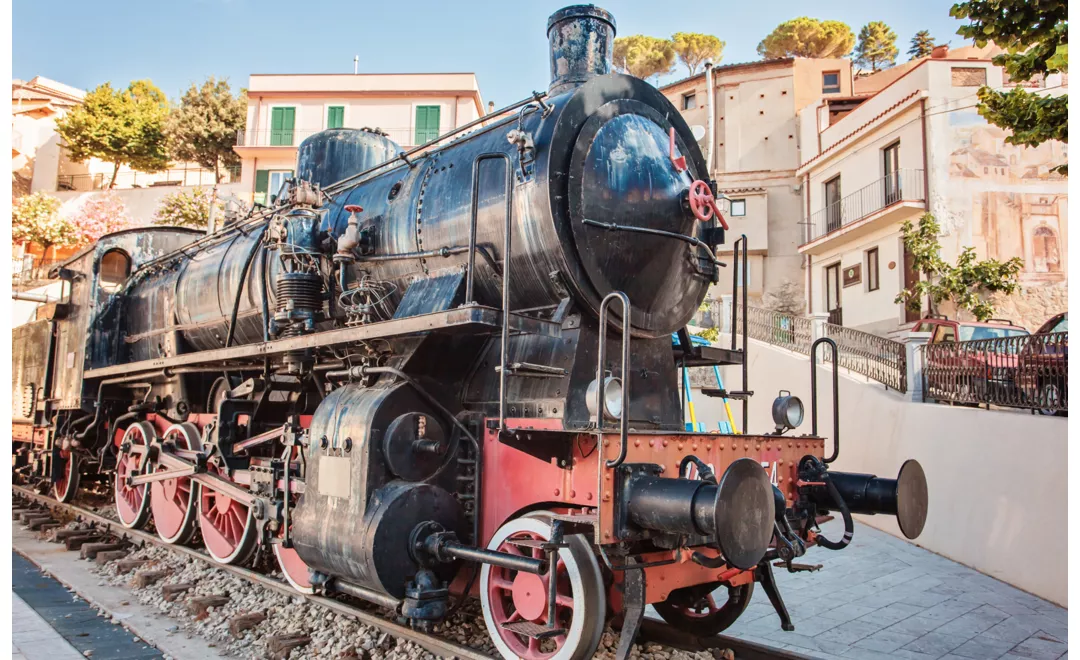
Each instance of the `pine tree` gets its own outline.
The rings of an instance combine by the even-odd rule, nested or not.
[[[916,59],[930,56],[933,50],[936,45],[928,30],[919,30],[911,40],[911,46],[907,52],[911,59]]]
[[[881,69],[890,67],[894,64],[898,53],[896,42],[897,37],[894,31],[886,24],[880,21],[872,21],[863,27],[860,31],[857,44],[853,54],[857,65],[868,67],[875,72]]]

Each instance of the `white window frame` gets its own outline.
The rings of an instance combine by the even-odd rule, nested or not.
[[[698,109],[697,100],[697,91],[694,92],[684,93],[681,98],[682,98],[682,110],[685,111],[695,110]],[[693,107],[687,107],[687,102],[693,99]]]
[[[268,173],[266,199],[269,204],[274,196],[278,194],[284,181],[290,174],[294,174],[292,170],[288,169],[268,169]],[[276,187],[274,185],[274,175],[281,175],[281,179]]]
[[[746,198],[734,198],[729,200],[729,214],[733,217],[746,217]],[[741,202],[742,210],[741,214],[736,212],[736,204]]]

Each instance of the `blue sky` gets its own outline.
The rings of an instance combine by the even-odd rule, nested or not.
[[[545,27],[548,15],[571,1],[514,3],[489,0],[449,2],[415,0],[411,2],[236,0],[110,0],[104,3],[79,0],[15,0],[13,8],[13,76],[26,79],[39,74],[86,90],[106,81],[122,85],[134,79],[150,78],[173,100],[190,84],[211,75],[228,78],[234,88],[246,86],[249,73],[309,73],[352,72],[354,55],[359,55],[361,72],[473,71],[477,74],[483,98],[504,106],[548,85]],[[911,0],[899,3],[857,3],[837,0],[752,2],[607,0],[599,3],[615,15],[620,36],[640,33],[666,37],[677,31],[711,32],[727,42],[722,63],[756,60],[756,44],[781,21],[802,15],[841,20],[857,29],[870,20],[884,20],[897,32],[903,62],[910,38],[918,29],[929,29],[939,43],[964,44],[955,31],[961,23],[948,15],[951,0]],[[680,64],[670,81],[686,75]]]

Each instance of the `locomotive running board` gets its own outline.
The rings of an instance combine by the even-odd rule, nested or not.
[[[84,379],[93,379],[165,369],[173,367],[219,363],[232,360],[250,360],[292,351],[441,330],[463,334],[496,334],[502,331],[502,311],[484,306],[469,306],[428,314],[332,330],[272,341],[203,351],[88,370],[84,374]],[[511,313],[509,320],[510,332],[538,335],[557,338],[561,336],[560,324]]]

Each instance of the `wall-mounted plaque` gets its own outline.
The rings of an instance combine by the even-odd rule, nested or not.
[[[861,282],[861,264],[854,265],[851,265],[843,268],[843,284],[844,288],[857,284]]]

